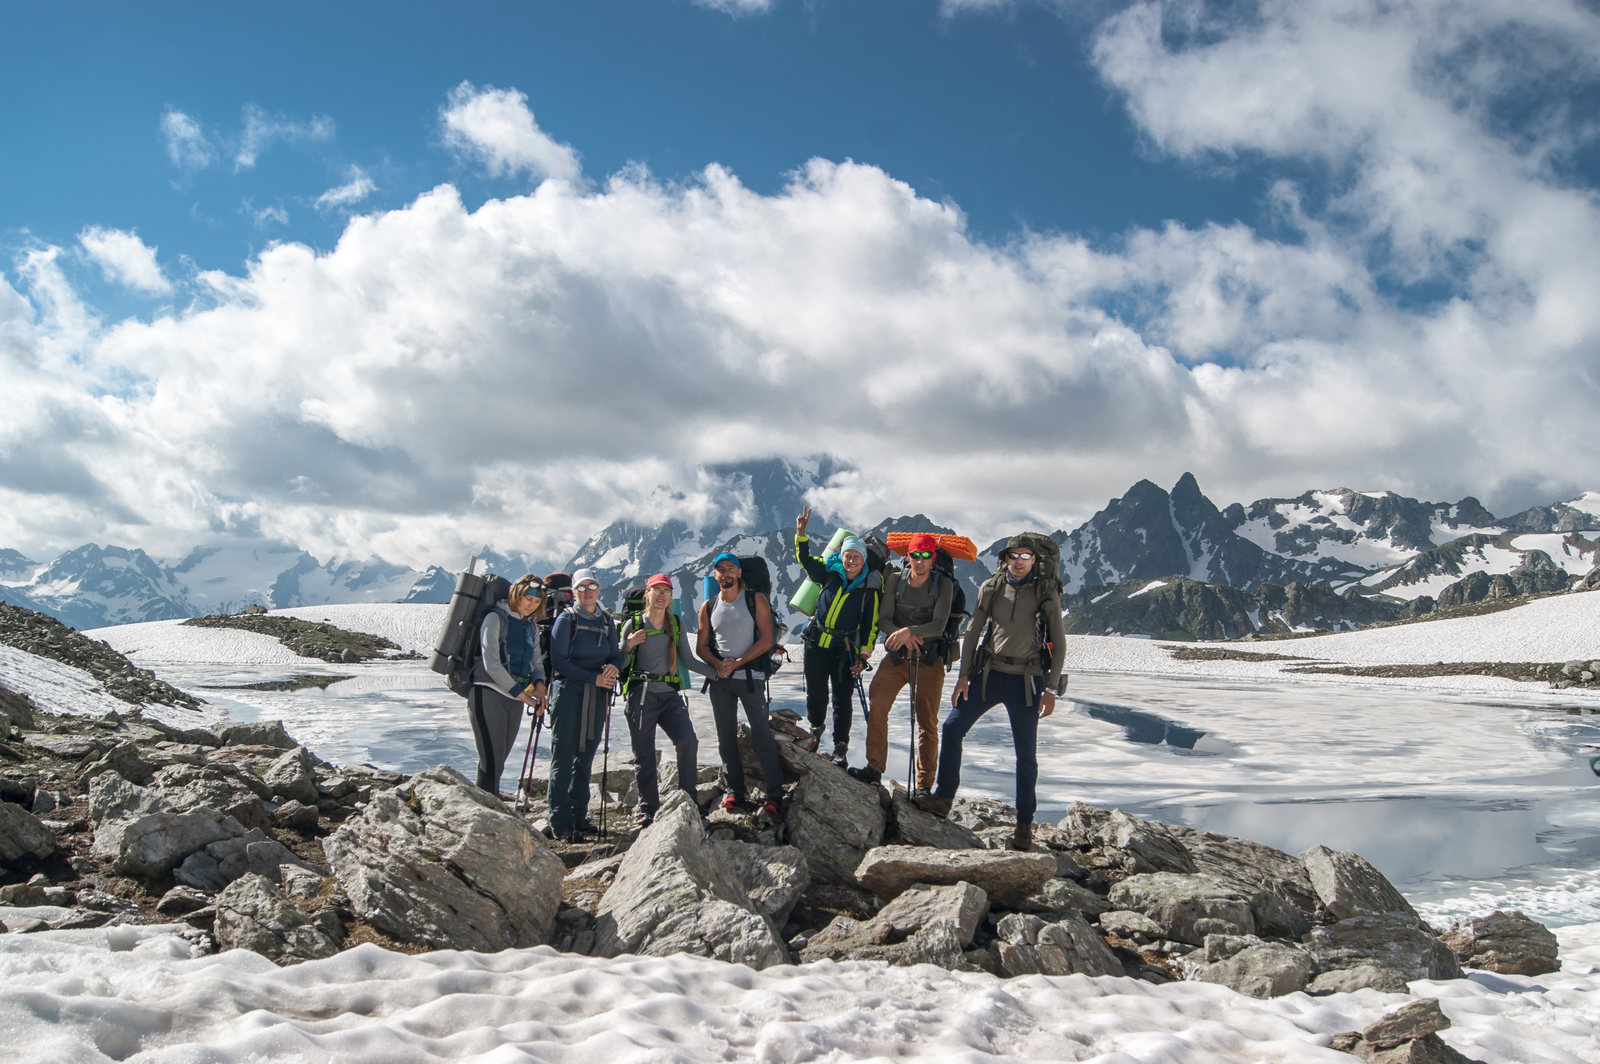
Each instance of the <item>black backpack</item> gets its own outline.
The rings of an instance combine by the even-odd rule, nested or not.
[[[462,641],[457,651],[450,658],[451,667],[445,675],[448,687],[459,696],[466,697],[470,695],[473,684],[472,677],[476,665],[481,658],[481,645],[480,632],[483,619],[501,602],[508,598],[511,585],[503,576],[488,575],[483,578],[483,590],[479,597],[476,608],[466,623],[460,626]]]

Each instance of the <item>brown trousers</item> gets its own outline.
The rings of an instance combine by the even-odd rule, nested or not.
[[[916,787],[931,791],[934,784],[938,757],[938,716],[946,669],[942,665],[918,664],[916,700],[917,732]],[[867,728],[866,753],[868,765],[881,773],[886,771],[888,718],[899,694],[910,682],[911,661],[893,662],[886,656],[876,668],[869,690],[870,709]]]

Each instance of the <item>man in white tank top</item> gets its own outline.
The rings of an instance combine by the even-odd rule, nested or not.
[[[765,596],[745,588],[738,557],[726,552],[715,557],[713,567],[720,593],[700,606],[696,654],[717,671],[717,678],[709,681],[708,692],[714,716],[724,783],[728,791],[722,806],[733,811],[746,801],[746,784],[737,742],[738,706],[742,704],[762,770],[765,795],[763,812],[772,819],[781,815],[782,767],[766,709],[766,672],[750,665],[771,652],[774,644],[771,608]]]

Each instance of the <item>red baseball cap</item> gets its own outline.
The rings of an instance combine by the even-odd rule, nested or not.
[[[664,586],[670,589],[673,587],[671,579],[664,574],[658,573],[650,577],[645,587]]]
[[[919,551],[936,552],[938,548],[936,539],[932,534],[924,533],[919,533],[911,536],[907,548],[908,552]]]

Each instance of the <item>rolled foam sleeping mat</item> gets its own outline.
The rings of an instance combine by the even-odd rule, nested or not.
[[[790,607],[809,617],[813,614],[822,588],[807,576],[790,599]],[[854,534],[849,529],[840,528],[834,534],[823,553],[823,557],[838,550],[844,539]]]
[[[446,675],[451,672],[455,660],[461,653],[466,633],[465,628],[472,618],[486,585],[486,577],[464,570],[459,575],[444,622],[429,661],[431,670]]]
[[[954,559],[972,561],[976,561],[978,557],[977,549],[971,538],[951,534],[929,533],[936,541],[937,545]],[[906,555],[909,549],[909,540],[917,533],[894,532],[886,535],[886,544],[893,552],[902,556]]]

